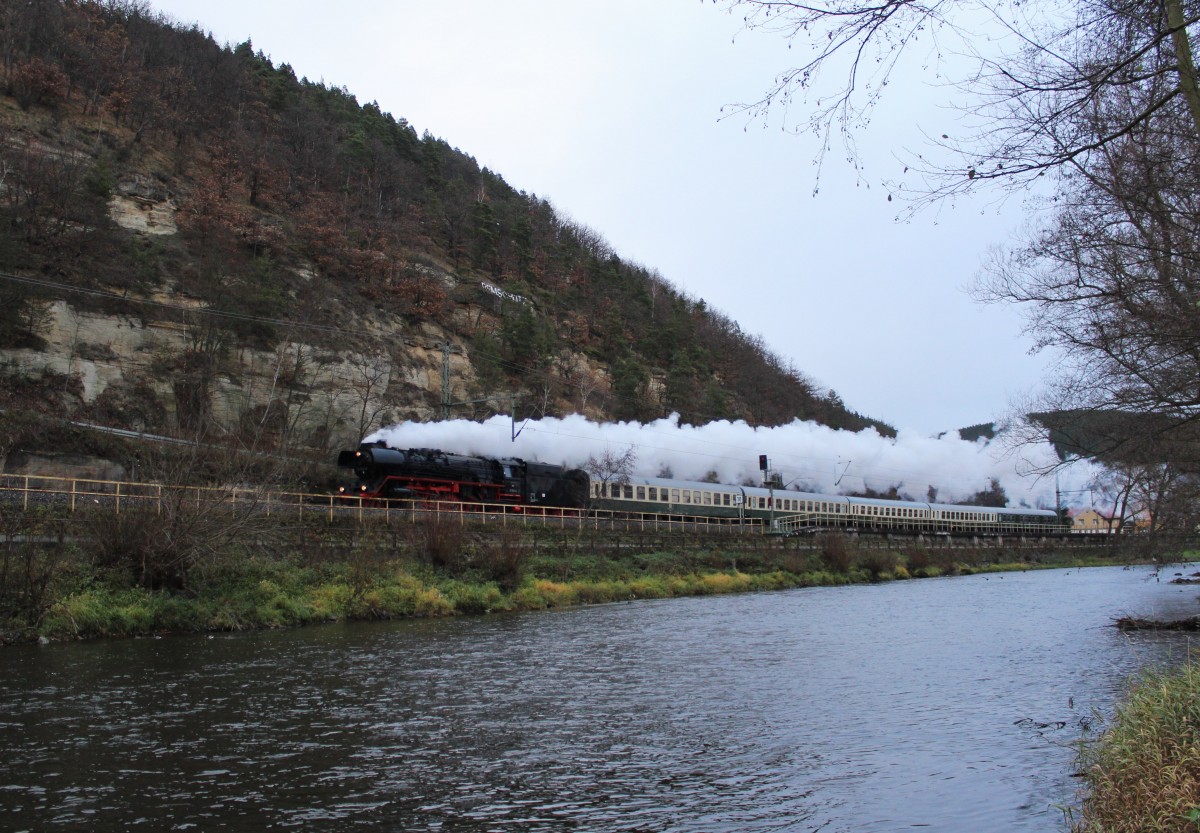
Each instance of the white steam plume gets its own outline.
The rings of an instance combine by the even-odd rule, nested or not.
[[[376,431],[364,441],[384,440],[392,448],[435,448],[459,454],[517,458],[581,468],[590,456],[599,457],[607,449],[621,454],[632,446],[636,455],[636,473],[645,476],[666,476],[687,480],[702,480],[715,475],[720,483],[761,485],[758,456],[765,454],[788,488],[823,493],[849,493],[869,488],[882,493],[894,486],[903,497],[925,501],[931,487],[936,488],[938,502],[958,502],[989,488],[991,480],[999,480],[1011,504],[1053,509],[1055,496],[1054,476],[1036,477],[1026,472],[1043,469],[1055,459],[1050,445],[1023,446],[1018,454],[1001,451],[1002,442],[967,442],[954,433],[937,438],[902,432],[895,438],[886,438],[870,428],[855,434],[800,420],[776,427],[753,427],[743,422],[719,421],[697,426],[679,424],[677,415],[644,424],[635,422],[597,423],[577,415],[527,422],[513,441],[510,418],[497,415],[481,423],[464,420],[424,423],[403,423]],[[1070,495],[1093,477],[1089,466],[1077,465],[1065,473],[1061,488]]]

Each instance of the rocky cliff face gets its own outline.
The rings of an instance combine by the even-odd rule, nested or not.
[[[271,350],[232,346],[198,367],[196,357],[208,349],[198,328],[173,314],[200,306],[167,286],[142,299],[145,315],[113,315],[79,308],[66,299],[47,302],[39,347],[0,350],[0,361],[13,377],[56,377],[71,388],[69,415],[147,433],[172,433],[192,428],[198,408],[216,431],[272,447],[294,445],[330,451],[352,445],[375,428],[402,420],[426,420],[440,417],[444,372],[448,366],[449,398],[454,404],[481,398],[475,370],[459,337],[432,323],[415,324],[379,312],[355,323],[381,347],[369,352],[333,349],[296,339],[283,339]],[[137,235],[166,237],[177,234],[175,199],[162,185],[151,179],[134,177],[118,184],[108,207],[113,222]],[[19,455],[9,458],[7,469],[84,476],[113,476],[113,468],[95,460],[48,461],[45,457]],[[560,367],[590,382],[580,387],[580,403],[553,403],[558,407],[586,409],[588,392],[607,374],[581,354],[560,356]],[[477,323],[495,314],[487,304],[460,303],[456,318]],[[487,402],[454,406],[454,416],[473,416],[488,408]],[[458,280],[446,271],[439,277],[453,287]],[[491,407],[502,409],[508,404],[505,396]]]

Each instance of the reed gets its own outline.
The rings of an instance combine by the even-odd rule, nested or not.
[[[1081,833],[1195,833],[1200,827],[1200,663],[1193,662],[1173,672],[1151,671],[1140,677],[1102,735],[1080,746],[1079,764],[1087,788],[1078,819],[1072,819],[1072,830]]]

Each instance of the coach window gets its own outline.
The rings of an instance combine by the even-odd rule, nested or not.
[[[646,487],[642,486],[638,486],[636,489],[637,499],[640,501],[644,501],[646,497],[645,490],[646,492]]]
[[[625,485],[623,488],[624,494],[624,498],[632,500],[634,496],[633,489],[632,485]]]
[[[712,493],[708,492],[703,492],[703,502],[706,506],[712,504]]]

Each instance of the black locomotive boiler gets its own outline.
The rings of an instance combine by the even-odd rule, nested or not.
[[[585,472],[554,465],[527,461],[517,458],[495,458],[454,454],[435,449],[392,449],[382,441],[362,444],[357,450],[342,451],[338,458],[338,466],[353,469],[357,478],[353,485],[341,487],[342,494],[372,500],[430,500],[503,505],[582,508],[588,499],[589,478]]]

